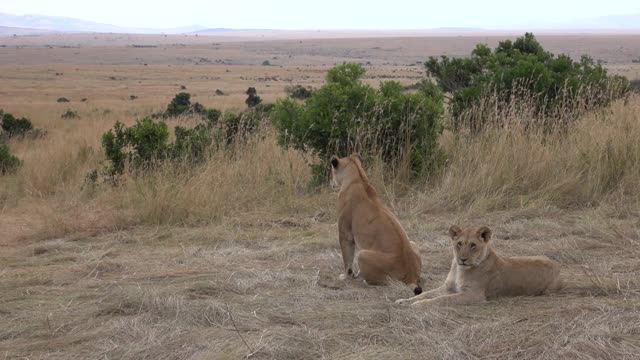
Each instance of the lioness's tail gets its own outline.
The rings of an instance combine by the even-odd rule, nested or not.
[[[422,289],[419,285],[412,283],[406,285],[410,286],[409,287],[413,289],[415,295],[419,295],[421,294],[423,290]]]

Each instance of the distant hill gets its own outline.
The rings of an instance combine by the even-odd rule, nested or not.
[[[184,27],[161,29],[139,28],[122,27],[109,24],[105,24],[66,17],[51,16],[31,15],[16,15],[0,13],[0,27],[31,29],[46,30],[62,32],[90,32],[113,33],[141,33],[145,34],[162,33],[173,34],[194,32],[206,28],[198,25]]]
[[[242,31],[240,30],[229,28],[203,28],[205,29],[200,29],[192,31],[192,32],[197,33],[216,33],[223,32]]]
[[[0,26],[0,36],[23,35],[33,35],[51,33],[51,30],[35,29],[26,28],[12,27]]]

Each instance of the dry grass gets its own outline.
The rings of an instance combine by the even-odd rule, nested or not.
[[[29,80],[16,76],[22,95],[1,100],[0,106],[17,115],[30,117],[49,134],[43,139],[12,142],[10,147],[26,164],[17,174],[0,179],[0,357],[40,359],[239,359],[296,359],[307,358],[346,359],[395,358],[426,359],[635,359],[640,348],[640,247],[640,207],[636,192],[640,183],[640,100],[636,97],[605,112],[582,117],[565,139],[545,140],[514,127],[511,131],[489,132],[477,138],[447,134],[442,141],[450,160],[443,177],[407,188],[389,181],[379,163],[370,168],[375,185],[398,215],[410,238],[418,243],[423,255],[425,288],[433,288],[444,279],[450,261],[446,228],[453,222],[491,225],[496,235],[495,246],[504,255],[546,255],[561,262],[568,289],[550,296],[500,299],[474,306],[417,311],[393,304],[393,300],[411,295],[404,286],[369,287],[360,283],[336,281],[341,269],[333,205],[335,195],[327,189],[310,193],[308,161],[301,153],[278,149],[270,128],[232,152],[213,153],[205,164],[184,172],[165,166],[149,177],[129,177],[118,187],[100,186],[93,190],[81,189],[87,172],[99,167],[103,158],[98,137],[117,120],[133,121],[137,115],[161,109],[172,94],[151,89],[143,102],[115,98],[110,89],[102,100],[97,86],[91,96],[96,103],[74,104],[82,118],[74,120],[59,119],[63,105],[49,100],[65,94],[35,94],[33,104],[28,99]],[[64,84],[60,90],[82,91],[81,77]],[[33,69],[36,83],[42,81],[42,69]],[[102,79],[87,69],[78,71],[94,79]],[[229,108],[239,107],[239,102],[228,102]]]
[[[637,140],[640,135],[640,98],[634,96],[626,103],[620,102],[605,110],[583,116],[567,130],[567,134],[546,135],[540,131],[525,131],[522,125],[528,121],[513,115],[509,129],[489,129],[481,136],[472,136],[468,134],[446,134],[442,142],[449,156],[449,165],[440,185],[434,195],[442,205],[447,204],[453,207],[466,206],[477,207],[480,211],[506,208],[534,206],[582,207],[595,206],[607,200],[624,204],[636,204],[639,199],[637,190],[640,185],[640,144]]]
[[[484,216],[482,220],[496,225],[498,250],[508,254],[545,254],[561,261],[570,287],[561,293],[544,297],[504,299],[462,308],[444,308],[418,312],[391,302],[410,293],[401,286],[371,288],[356,282],[337,282],[341,262],[335,240],[335,225],[332,219],[314,220],[305,215],[290,216],[285,220],[253,213],[226,219],[205,227],[142,227],[95,236],[75,236],[12,247],[3,253],[2,294],[0,298],[0,314],[4,325],[0,331],[0,348],[7,357],[62,359],[102,358],[231,359],[247,357],[261,359],[339,358],[360,359],[389,357],[443,359],[474,358],[548,359],[565,358],[594,359],[633,359],[640,347],[637,245],[630,248],[625,239],[638,240],[628,222],[610,229],[592,221],[602,215],[590,212],[566,212],[512,220],[513,214]],[[426,287],[434,287],[445,277],[449,253],[444,231],[452,216],[402,217],[411,238],[419,241],[425,263]]]

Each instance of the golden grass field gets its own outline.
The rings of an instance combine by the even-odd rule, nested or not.
[[[392,303],[411,294],[405,286],[369,287],[357,281],[338,281],[343,266],[336,235],[335,193],[328,188],[309,192],[309,158],[297,151],[278,148],[271,128],[230,152],[213,153],[204,165],[185,172],[163,166],[151,177],[129,177],[118,187],[82,188],[87,173],[103,164],[100,136],[118,120],[128,123],[164,108],[182,86],[205,106],[229,110],[243,109],[246,88],[254,85],[267,103],[283,95],[284,85],[297,84],[319,87],[329,66],[344,60],[370,62],[367,81],[374,85],[388,77],[409,85],[424,77],[422,67],[414,63],[437,53],[466,53],[485,37],[301,40],[309,45],[301,50],[298,39],[255,42],[198,37],[191,45],[133,49],[130,44],[163,43],[163,37],[125,39],[110,45],[92,45],[88,35],[0,38],[0,96],[0,109],[33,119],[34,125],[47,131],[45,138],[10,141],[10,150],[25,162],[17,174],[0,177],[0,359],[489,359],[638,359],[640,346],[640,94],[605,110],[584,116],[571,128],[567,137],[543,140],[535,134],[526,135],[516,126],[506,131],[490,131],[477,139],[445,132],[440,142],[449,159],[444,173],[428,181],[404,185],[376,162],[366,164],[372,183],[422,250],[424,289],[436,287],[445,278],[451,258],[446,231],[450,224],[488,225],[495,231],[494,247],[503,255],[545,255],[560,262],[567,289],[547,296],[495,299],[479,305],[417,310]],[[640,79],[640,65],[630,61],[640,55],[640,35],[581,35],[540,37],[543,45],[556,52],[586,51],[609,62],[611,71]],[[224,58],[229,64],[199,64],[179,58]],[[231,47],[220,57],[203,46],[215,42]],[[46,47],[55,40],[64,45],[87,40],[78,48]],[[289,62],[277,63],[287,51],[302,51]],[[60,119],[66,109],[78,111],[80,119]],[[58,97],[67,97],[71,103],[56,103]],[[170,120],[170,127],[190,119]],[[276,66],[259,65],[267,58]]]

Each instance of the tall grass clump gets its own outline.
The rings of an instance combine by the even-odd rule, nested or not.
[[[488,126],[479,133],[468,131],[448,132],[441,140],[448,157],[448,165],[435,191],[431,193],[440,205],[451,208],[474,207],[484,210],[531,206],[543,206],[572,207],[595,206],[602,202],[620,195],[627,201],[639,201],[637,190],[640,185],[640,144],[637,140],[640,135],[640,98],[633,94],[626,105],[621,101],[614,103],[609,109],[582,114],[563,131],[549,133],[543,128],[531,128],[529,124],[546,120],[534,117],[535,110],[524,108],[518,102],[494,112],[495,117],[502,120],[499,125]]]
[[[194,166],[184,163],[179,166],[166,162],[159,165],[146,176],[130,177],[119,187],[106,189],[104,193],[100,195],[102,200],[116,208],[133,223],[156,224],[205,224],[229,217],[254,214],[266,218],[270,215],[276,216],[296,210],[314,210],[314,201],[305,195],[304,188],[309,180],[310,173],[304,158],[299,152],[292,150],[284,151],[277,146],[273,130],[264,127],[250,135],[236,142],[236,146],[212,149],[208,155],[206,162],[198,166]]]

